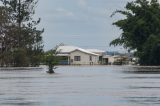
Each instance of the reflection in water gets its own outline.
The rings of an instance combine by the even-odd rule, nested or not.
[[[8,69],[2,68],[0,70],[0,106],[160,106],[160,69],[157,67],[152,68],[148,67],[136,67],[120,66],[122,67],[114,66],[58,66],[60,67],[56,70],[56,74],[51,75],[46,73],[46,67],[40,68],[23,68],[19,69],[9,68]]]
[[[4,105],[11,106],[35,106],[40,105],[36,102],[26,101],[24,99],[20,99],[16,98],[15,99],[5,100],[6,102],[0,104],[4,106]]]
[[[160,74],[160,67],[133,67],[128,70],[127,68],[124,70],[122,71],[125,73],[138,74]]]
[[[124,97],[128,103],[141,106],[159,106],[160,104],[160,86],[160,68],[158,67],[132,67],[134,68],[130,68],[129,72],[126,68],[126,70],[123,70],[123,74],[124,73],[127,75],[120,77],[123,79],[127,81],[128,81],[132,82],[125,85],[125,89],[128,90],[126,91],[132,95],[126,96],[124,96]]]
[[[157,105],[158,106],[160,103],[160,97],[128,97],[130,98],[126,98],[129,102],[138,104],[149,105]]]
[[[160,77],[153,77],[155,76],[147,77],[142,76],[136,77],[138,76],[133,76],[131,77],[122,77],[125,79],[160,79]],[[153,83],[154,83],[154,82],[153,81]]]
[[[143,90],[148,89],[160,89],[160,87],[152,87],[140,86],[131,86],[127,88],[132,89],[145,89]]]

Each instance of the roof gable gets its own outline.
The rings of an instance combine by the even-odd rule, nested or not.
[[[61,53],[66,53],[64,54],[71,53],[69,52],[76,50],[74,49],[78,49],[78,47],[74,46],[70,46],[66,45],[64,46],[59,46],[57,49],[58,52]]]
[[[79,49],[81,48],[77,49],[76,49],[70,52],[71,53],[76,52],[74,51],[79,51],[87,54],[92,55],[98,56],[98,54],[93,53],[84,49]]]

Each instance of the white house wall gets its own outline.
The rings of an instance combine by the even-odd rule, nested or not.
[[[73,65],[90,65],[91,62],[93,62],[93,64],[98,64],[98,58],[100,57],[93,55],[89,54],[81,52],[82,51],[75,51],[71,53],[70,54],[70,61],[73,60],[71,63]],[[76,61],[74,60],[74,56],[80,56],[81,58],[81,60],[80,61]],[[92,61],[90,61],[90,56],[92,56]]]
[[[115,60],[113,56],[109,57],[108,58],[108,62],[112,64],[113,64]]]

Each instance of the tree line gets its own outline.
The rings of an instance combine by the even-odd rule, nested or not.
[[[33,19],[33,15],[35,14],[35,8],[38,2],[38,0],[0,0],[1,5],[0,6],[0,66],[11,66],[16,67],[37,66],[40,64],[43,54],[43,45],[42,34],[44,31],[44,29],[39,30],[38,28],[37,30],[37,25],[39,24],[41,19],[40,18],[36,20]]]

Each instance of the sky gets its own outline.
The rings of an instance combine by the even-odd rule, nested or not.
[[[69,45],[80,46],[78,47],[89,49],[89,48],[94,49],[92,48],[98,49],[105,50],[109,51],[122,50],[122,47],[111,47],[110,48],[109,43],[114,39],[121,35],[121,30],[115,26],[111,24],[117,20],[124,18],[123,16],[119,15],[118,14],[111,18],[112,17],[110,17],[113,12],[118,9],[123,10],[127,2],[132,0],[39,0],[38,4],[36,8],[36,12],[35,17],[39,17],[42,19],[40,24],[39,27],[45,29],[45,32],[43,33],[44,49],[47,50],[52,49],[58,44],[63,43]]]

